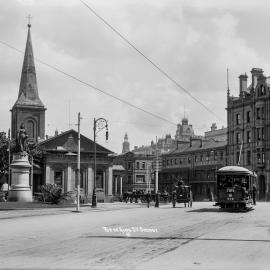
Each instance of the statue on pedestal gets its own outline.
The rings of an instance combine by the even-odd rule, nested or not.
[[[28,136],[25,129],[24,123],[21,123],[20,128],[17,132],[16,141],[16,152],[22,152],[22,153],[27,151],[27,140]]]
[[[16,135],[15,148],[14,150],[12,163],[10,165],[11,173],[11,177],[12,181],[8,196],[8,201],[32,202],[32,192],[31,188],[29,184],[30,180],[30,172],[31,164],[29,163],[27,151],[28,151],[28,147],[27,140],[28,136],[26,132],[24,124],[22,123]]]

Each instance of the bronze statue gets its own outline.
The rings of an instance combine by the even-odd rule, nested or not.
[[[25,127],[23,123],[21,123],[20,128],[17,133],[16,140],[16,147],[18,152],[26,152],[27,150],[27,140],[28,136],[26,132]]]

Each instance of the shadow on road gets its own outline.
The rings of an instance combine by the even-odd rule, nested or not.
[[[189,212],[224,212],[218,208],[199,208],[201,209],[197,209],[186,211]]]
[[[186,211],[189,212],[198,212],[196,213],[201,212],[221,212],[225,213],[223,212],[232,213],[245,213],[253,210],[255,209],[249,209],[245,210],[239,209],[228,209],[212,208],[199,208],[201,209],[197,209]]]
[[[179,240],[198,241],[219,241],[238,242],[263,242],[270,243],[270,240],[266,239],[245,239],[225,238],[207,238],[191,237],[180,237],[182,236],[176,237],[156,237],[136,236],[116,235],[93,235],[89,236],[81,237],[83,238],[102,239],[117,239],[138,240]]]

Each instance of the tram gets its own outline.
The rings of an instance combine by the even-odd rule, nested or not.
[[[253,184],[255,184],[257,175],[249,170],[243,167],[237,166],[226,166],[221,168],[217,172],[217,196],[216,205],[222,209],[233,210],[250,210],[253,206],[253,202],[252,198],[253,192]]]

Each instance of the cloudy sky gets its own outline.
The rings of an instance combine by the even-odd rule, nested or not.
[[[27,30],[27,15],[32,14],[31,28],[34,56],[65,72],[97,87],[110,94],[125,100],[152,113],[168,120],[167,122],[146,114],[94,90],[37,62],[36,66],[39,94],[46,107],[46,134],[53,135],[55,130],[64,131],[69,128],[69,123],[76,124],[78,111],[82,114],[81,131],[85,135],[93,139],[93,118],[103,117],[108,120],[110,137],[107,144],[104,139],[105,133],[98,133],[98,142],[115,152],[121,152],[123,137],[127,131],[132,150],[135,145],[146,145],[157,136],[162,137],[169,133],[175,136],[176,126],[186,114],[197,135],[203,135],[215,121],[219,128],[226,125],[226,69],[229,68],[230,86],[232,95],[238,95],[238,76],[246,71],[248,75],[253,67],[263,68],[266,76],[270,75],[270,56],[268,27],[270,23],[270,2],[266,0],[229,0],[225,1],[203,0],[83,0],[112,25],[131,42],[213,112],[213,115],[178,88],[95,16],[78,0],[0,0],[0,42],[4,42],[21,50],[25,49]],[[0,130],[7,131],[10,126],[10,110],[17,99],[23,55],[0,43],[0,88],[1,92],[0,107]]]

